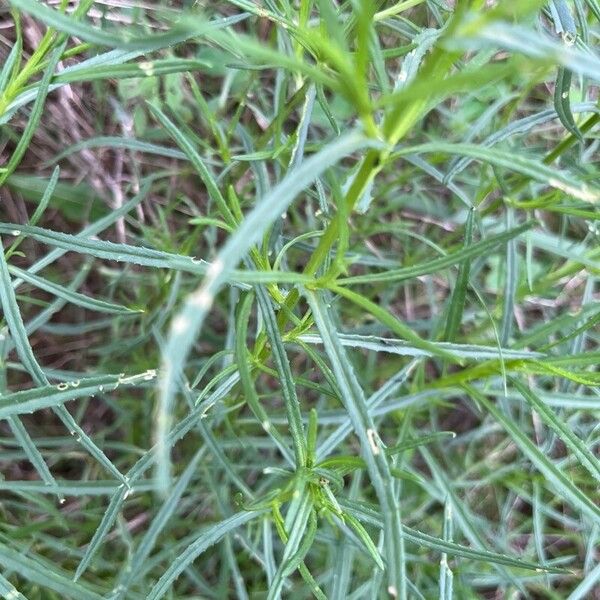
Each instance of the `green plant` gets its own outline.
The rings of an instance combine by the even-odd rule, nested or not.
[[[600,11],[597,0],[492,2],[481,0],[345,0],[183,2],[179,9],[150,3],[39,1],[12,0],[2,16],[15,30],[0,76],[0,122],[9,157],[0,170],[0,187],[36,206],[27,224],[1,219],[0,288],[4,327],[0,338],[0,417],[5,420],[0,537],[0,593],[6,598],[344,598],[591,597],[599,583],[597,544],[600,531],[598,438],[598,269],[597,96],[600,62],[595,49]],[[60,127],[46,122],[56,95],[70,88],[85,91],[80,103],[94,133],[58,149],[45,148],[41,134]],[[83,183],[70,172],[80,156],[102,182]],[[45,28],[36,48],[28,48],[24,22]],[[64,349],[75,339],[81,355]],[[106,150],[99,168],[91,159]]]

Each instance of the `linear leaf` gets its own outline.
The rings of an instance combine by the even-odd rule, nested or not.
[[[0,542],[0,562],[5,570],[15,571],[23,578],[43,588],[53,590],[67,598],[77,598],[83,600],[102,600],[103,596],[73,581],[59,570],[55,565],[50,566],[46,563],[11,548]]]
[[[53,51],[47,65],[40,83],[39,92],[32,108],[30,116],[24,130],[19,137],[18,141],[7,163],[0,172],[0,185],[1,187],[18,166],[28,147],[41,119],[45,102],[49,91],[50,82],[56,68],[66,45],[66,42]]]
[[[423,339],[399,319],[386,310],[362,295],[344,287],[329,283],[328,287],[334,292],[346,298],[372,315],[384,325],[388,327],[397,335],[401,336],[420,349],[426,351],[432,355],[452,361],[457,363],[458,359],[451,352],[442,347],[437,343]]]
[[[400,508],[395,492],[390,466],[377,435],[375,425],[367,407],[366,399],[357,379],[349,359],[337,336],[337,332],[322,296],[306,289],[305,294],[328,355],[341,392],[344,405],[347,410],[354,429],[361,442],[361,453],[367,465],[367,469],[381,506],[385,525],[385,556],[388,567],[388,582],[395,595],[402,599],[406,599],[406,584],[402,525],[400,521]]]
[[[24,270],[13,266],[9,266],[9,272],[26,282],[38,288],[46,291],[76,306],[79,306],[91,311],[112,314],[135,314],[143,311],[132,309],[116,304],[91,297],[74,291]]]
[[[86,548],[84,555],[79,563],[74,576],[74,581],[77,581],[86,570],[92,558],[102,543],[108,532],[115,520],[122,504],[129,494],[131,489],[124,484],[121,484],[116,492],[111,498],[108,507],[95,531],[91,541]]]
[[[33,0],[9,0],[12,6],[30,14],[48,26],[94,44],[116,48],[148,52],[171,46],[185,41],[192,37],[200,36],[211,29],[228,26],[245,19],[248,15],[242,14],[212,22],[202,20],[197,17],[183,19],[167,32],[150,36],[141,36],[135,39],[115,35],[94,27],[48,7]]]
[[[187,298],[183,307],[173,320],[164,351],[157,424],[157,438],[163,449],[160,453],[158,481],[166,487],[169,480],[169,457],[163,443],[170,425],[172,407],[178,378],[193,344],[211,307],[214,297],[226,281],[232,271],[252,247],[259,242],[269,226],[292,202],[299,193],[309,185],[326,169],[345,156],[370,143],[363,135],[357,132],[352,132],[326,146],[316,154],[305,160],[300,167],[290,173],[257,204],[242,222],[234,234],[230,236],[209,270],[201,286]]]
[[[600,198],[600,189],[590,188],[583,184],[577,179],[545,164],[513,152],[483,147],[479,145],[462,143],[452,144],[445,142],[437,141],[406,148],[394,151],[396,156],[401,156],[405,154],[434,153],[455,154],[465,156],[516,172],[520,173],[563,192],[570,196],[589,202],[597,202]]]
[[[0,396],[0,419],[20,414],[27,414],[42,409],[60,406],[69,401],[84,397],[93,396],[104,391],[110,391],[118,389],[122,385],[143,385],[156,378],[156,374],[153,370],[133,376],[117,375],[106,375],[76,379],[54,385],[48,385],[20,391]]]
[[[529,221],[511,230],[500,233],[455,252],[414,266],[397,269],[391,269],[385,272],[362,275],[338,279],[337,283],[343,285],[348,284],[396,281],[401,281],[436,272],[473,257],[484,254],[495,247],[517,237],[534,226],[535,222]]]
[[[235,349],[237,366],[246,402],[263,428],[274,441],[277,447],[290,466],[294,466],[294,458],[280,433],[272,423],[268,413],[261,404],[251,376],[251,369],[248,363],[248,354],[246,343],[248,326],[253,300],[253,296],[249,293],[240,301],[236,323],[236,332]]]
[[[570,94],[572,74],[571,71],[563,67],[559,67],[555,84],[554,99],[555,109],[563,126],[578,139],[582,141],[583,137],[581,132],[577,126],[572,113],[570,101]]]
[[[524,398],[540,416],[547,426],[551,428],[561,440],[575,455],[579,461],[590,473],[600,483],[600,462],[587,447],[582,440],[573,433],[567,424],[562,421],[532,390],[524,385],[517,379],[510,380]]]
[[[4,309],[5,317],[13,338],[16,350],[25,368],[38,387],[48,386],[49,382],[44,372],[37,361],[28,339],[27,333],[21,316],[12,285],[8,268],[0,239],[0,303]],[[80,426],[62,404],[52,407],[53,411],[76,439],[107,471],[113,474],[116,478],[125,483],[124,477],[103,452]]]
[[[32,226],[0,223],[0,232],[16,236],[24,235],[66,251],[70,251],[101,259],[186,272],[203,275],[209,271],[211,263],[194,257],[171,253],[144,247],[86,238],[83,234],[73,235]],[[274,283],[278,282],[299,283],[311,283],[314,278],[298,273],[279,271],[244,271],[232,269],[227,274],[226,281],[233,281],[246,288],[248,283]],[[53,260],[43,260],[36,264],[35,272]],[[57,252],[52,256],[60,256],[62,252]],[[30,267],[28,274],[34,272]]]
[[[339,339],[343,346],[361,348],[378,352],[417,357],[433,356],[432,352],[419,348],[403,340],[372,335],[346,334],[339,333]],[[503,358],[508,359],[532,359],[545,357],[545,353],[522,350],[517,350],[472,344],[466,344],[439,342],[438,346],[459,358],[480,361]],[[299,335],[297,340],[311,344],[322,344],[321,337],[316,333],[308,333]]]
[[[19,41],[13,45],[0,72],[0,95],[4,92],[12,76],[13,70],[17,62],[21,57],[22,47],[19,39]]]
[[[454,342],[461,325],[469,279],[471,260],[467,259],[460,264],[455,285],[451,296],[443,339],[448,342]],[[465,226],[464,248],[468,248],[473,242],[474,210],[470,210],[468,214]]]
[[[27,598],[16,589],[4,576],[0,574],[0,594],[4,600],[27,600]]]
[[[482,562],[537,571],[541,570],[558,573],[565,573],[563,569],[546,568],[538,564],[523,560],[519,557],[513,557],[485,550],[475,549],[430,535],[403,524],[403,530],[406,540],[438,552]],[[346,510],[353,513],[356,517],[366,522],[381,528],[384,524],[380,512],[372,505],[368,505],[363,502],[358,502],[340,499],[340,505]]]
[[[477,402],[484,406],[487,411],[500,423],[510,436],[532,463],[546,478],[548,482],[564,499],[594,522],[600,524],[600,507],[589,498],[586,494],[573,484],[551,460],[527,436],[519,425],[501,411],[481,393],[469,386],[464,386],[468,394]]]
[[[306,536],[311,543],[314,538],[314,530],[311,537],[306,531],[313,510],[311,496],[304,485],[302,489],[296,488],[294,496],[290,504],[286,518],[286,532],[287,538],[282,558],[269,589],[267,600],[279,600],[285,577],[289,576],[299,565],[305,557],[301,554],[297,556],[302,540]]]
[[[146,532],[136,548],[127,566],[122,572],[117,589],[119,590],[114,599],[122,598],[129,588],[139,577],[143,563],[149,556],[152,551],[161,532],[169,520],[177,510],[180,501],[197,469],[198,463],[205,453],[204,446],[194,456],[178,480],[168,497],[161,506]]]
[[[159,580],[149,592],[145,600],[158,600],[166,594],[174,581],[191,563],[207,549],[218,542],[222,537],[260,516],[261,511],[248,512],[244,511],[227,518],[203,530],[195,541],[187,547],[185,551],[174,559],[170,566],[163,574]]]
[[[256,291],[258,303],[270,343],[273,357],[278,373],[283,397],[285,404],[289,427],[295,453],[296,467],[306,466],[307,456],[307,451],[304,430],[299,401],[296,391],[294,379],[283,343],[269,295],[264,287],[258,286]]]

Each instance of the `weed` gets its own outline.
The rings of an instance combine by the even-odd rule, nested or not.
[[[0,370],[1,465],[0,594],[7,599],[268,598],[592,598],[600,585],[597,548],[600,532],[599,398],[598,219],[598,6],[597,0],[487,2],[483,0],[312,0],[181,2],[9,0],[1,18],[0,123],[1,139]]]

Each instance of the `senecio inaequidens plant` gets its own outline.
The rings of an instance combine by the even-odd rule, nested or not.
[[[599,157],[600,5],[597,0],[152,0],[8,0],[0,8],[0,596],[8,600],[319,599],[341,600],[502,598],[592,600],[600,591],[600,300]]]

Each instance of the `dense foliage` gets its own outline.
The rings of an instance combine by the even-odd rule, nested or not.
[[[600,427],[600,362],[598,120],[600,6],[597,0],[402,0],[178,0],[10,0],[0,8],[0,302],[0,595],[6,599],[315,598],[345,599],[595,598],[600,586]]]

